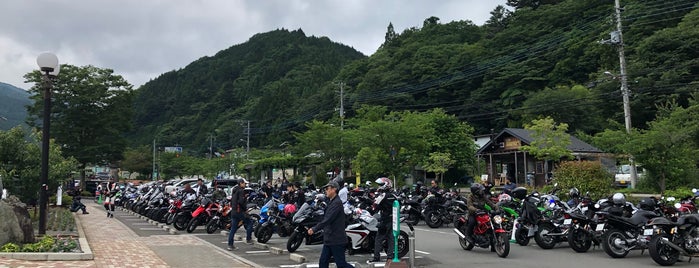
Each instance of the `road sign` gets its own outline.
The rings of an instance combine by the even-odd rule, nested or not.
[[[166,152],[170,152],[181,153],[182,151],[182,147],[164,147],[164,151]]]

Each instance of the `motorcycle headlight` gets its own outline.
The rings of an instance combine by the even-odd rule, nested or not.
[[[501,216],[499,215],[497,215],[493,217],[494,222],[497,224],[501,224],[503,220]]]
[[[404,208],[407,210],[411,210],[411,206],[409,205],[408,205]]]
[[[679,203],[675,203],[674,206],[676,209],[680,209],[681,208],[681,204]]]

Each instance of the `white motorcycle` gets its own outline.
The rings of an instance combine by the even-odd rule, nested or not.
[[[352,255],[358,251],[369,252],[373,252],[377,230],[378,220],[367,211],[360,209],[353,209],[350,207],[345,207],[346,214],[352,214],[352,223],[347,226],[345,230],[348,240],[347,250],[349,255]],[[398,257],[401,258],[407,255],[409,249],[408,244],[408,235],[405,231],[401,230],[398,239]],[[387,243],[384,241],[383,246],[384,252],[388,253]],[[412,225],[408,224],[408,226],[412,231],[413,229]],[[349,212],[347,210],[354,211],[354,213]]]

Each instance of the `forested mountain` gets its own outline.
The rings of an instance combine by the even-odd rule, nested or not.
[[[304,122],[314,118],[325,119],[335,116],[339,101],[337,82],[346,82],[345,110],[349,117],[363,104],[383,105],[392,110],[410,110],[423,111],[439,107],[474,126],[477,134],[508,127],[521,127],[523,123],[540,116],[551,116],[558,122],[569,123],[570,130],[593,134],[623,122],[622,99],[618,81],[613,75],[619,73],[618,46],[599,41],[610,39],[610,32],[616,29],[613,1],[550,0],[546,1],[511,0],[509,9],[500,6],[491,12],[492,18],[482,26],[468,21],[441,22],[436,16],[425,19],[422,26],[397,31],[389,23],[385,41],[373,55],[366,57],[346,46],[334,43],[326,38],[308,37],[301,31],[278,30],[253,36],[249,41],[219,52],[215,56],[201,58],[183,69],[166,73],[142,86],[136,101],[136,143],[146,144],[156,136],[164,144],[185,144],[200,152],[208,147],[208,135],[214,135],[219,148],[241,147],[246,129],[244,120],[251,120],[252,145],[277,147],[292,137],[289,132],[302,130]],[[623,0],[622,20],[634,127],[642,127],[655,117],[656,107],[674,98],[682,105],[696,89],[699,72],[699,12],[696,0]]]
[[[246,145],[247,127],[247,120],[250,120],[250,134],[252,138],[252,146],[274,144],[278,145],[291,138],[289,130],[303,126],[304,122],[316,118],[327,118],[336,106],[338,86],[332,82],[345,63],[365,57],[353,48],[333,42],[326,37],[307,37],[302,30],[289,31],[282,29],[253,36],[246,42],[221,51],[211,57],[204,57],[179,70],[166,73],[139,88],[135,104],[136,115],[135,122],[137,132],[133,135],[137,143],[146,144],[156,138],[161,145],[169,146],[178,144],[197,152],[207,151],[213,135],[215,147],[227,149]]]
[[[26,91],[20,88],[4,83],[0,82],[0,130],[8,130],[16,126],[24,124],[27,114],[26,106],[30,104],[30,94]]]

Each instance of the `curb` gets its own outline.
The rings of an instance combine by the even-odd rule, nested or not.
[[[4,258],[33,261],[77,261],[94,260],[94,256],[85,235],[81,222],[77,216],[73,213],[73,218],[75,219],[76,227],[79,236],[78,240],[82,253],[56,253],[50,252],[28,253],[0,253],[0,258]]]
[[[276,247],[269,247],[269,249],[270,253],[278,255],[284,254],[286,251],[284,249]]]
[[[297,263],[304,263],[306,260],[305,256],[298,254],[294,253],[290,253],[292,254],[289,254],[289,259]]]
[[[176,235],[180,233],[177,230],[166,224],[155,221],[144,216],[122,207],[119,207],[119,209],[132,215],[137,216],[147,222],[157,227],[159,227],[166,231],[172,235]]]

